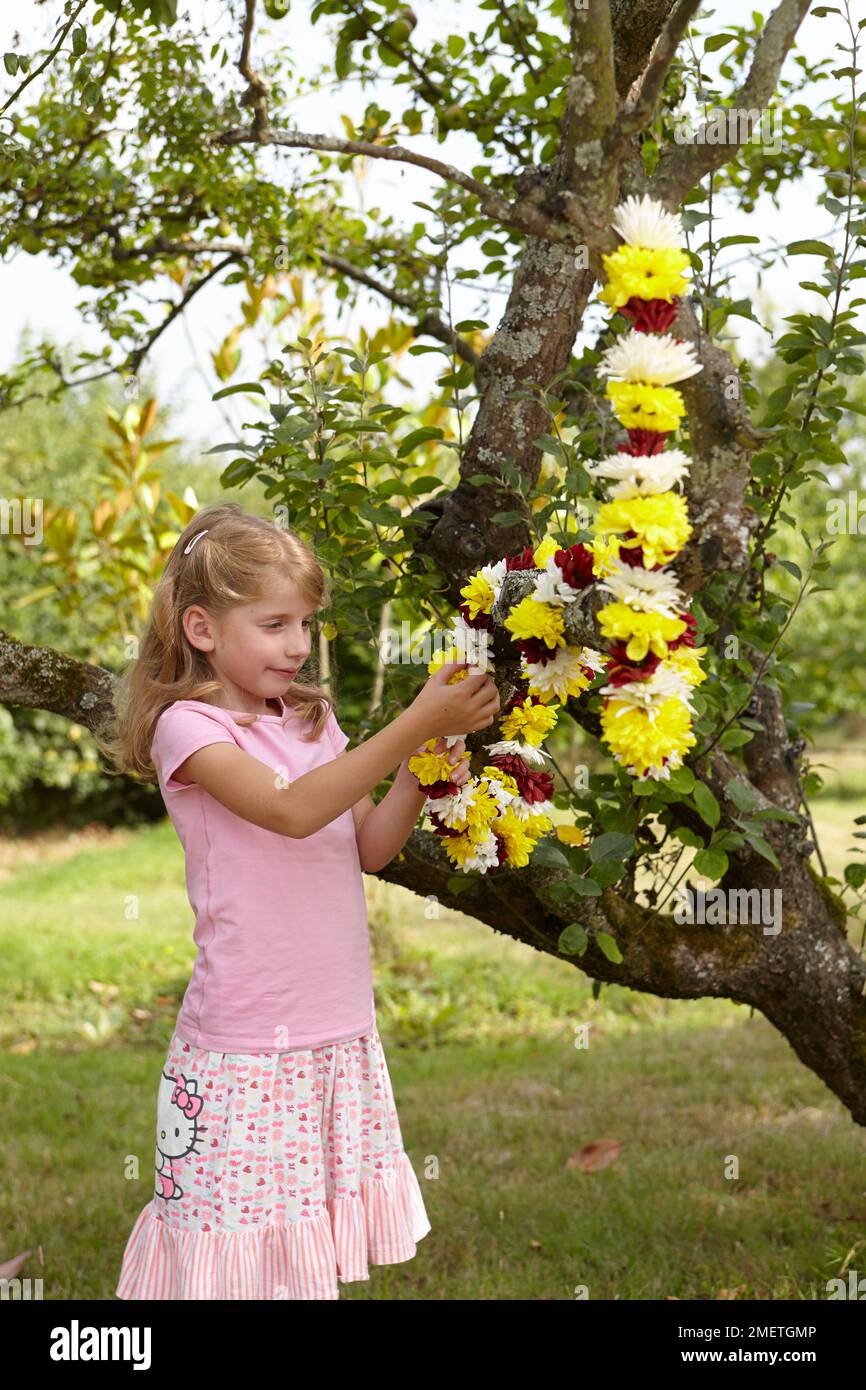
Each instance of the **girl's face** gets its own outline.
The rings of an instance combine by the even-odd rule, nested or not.
[[[309,656],[311,645],[311,624],[318,605],[308,603],[292,581],[282,580],[269,589],[267,597],[238,607],[217,618],[198,606],[191,607],[184,615],[184,630],[192,644],[206,653],[216,676],[224,682],[229,698],[236,699],[243,695],[262,700],[273,699],[284,692]]]

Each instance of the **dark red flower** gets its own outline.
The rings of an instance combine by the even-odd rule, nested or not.
[[[557,550],[554,555],[555,562],[560,569],[566,582],[576,589],[584,588],[596,581],[593,572],[593,552],[584,543],[578,543],[568,548]]]
[[[639,663],[634,661],[627,655],[625,642],[620,641],[613,644],[608,651],[609,663],[607,670],[608,683],[617,686],[646,679],[653,674],[659,663],[660,658],[650,651]]]
[[[532,804],[552,799],[554,787],[553,777],[548,773],[531,769],[519,755],[504,753],[492,755],[488,760],[489,764],[497,767],[514,778],[523,799]]]
[[[678,308],[678,301],[676,297],[670,302],[660,299],[645,300],[632,296],[625,305],[621,306],[619,312],[632,320],[635,331],[654,333],[663,333],[670,327],[676,316]]]
[[[433,800],[440,799],[453,795],[460,790],[457,784],[449,780],[441,780],[433,784],[422,787],[429,798]]]
[[[533,637],[518,640],[515,644],[528,662],[545,665],[549,662],[556,659],[557,648],[551,648],[541,639]]]
[[[459,611],[466,624],[470,627],[477,630],[485,630],[494,631],[494,624],[491,615],[483,612],[479,610],[475,618],[470,616],[468,604],[464,602],[459,605]]]
[[[526,545],[518,556],[506,557],[506,571],[529,569],[535,568],[535,564],[533,547]]]
[[[636,428],[628,431],[629,443],[618,445],[618,451],[634,456],[653,456],[663,451],[667,433]]]
[[[686,629],[681,635],[674,639],[668,641],[668,648],[675,649],[683,644],[690,647],[695,647],[696,643],[695,636],[697,629],[697,620],[689,611],[678,615],[680,619],[685,621],[687,625]]]

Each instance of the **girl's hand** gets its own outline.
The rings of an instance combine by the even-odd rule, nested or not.
[[[454,734],[460,731],[464,734],[488,727],[492,724],[500,708],[499,692],[491,676],[467,661],[457,661],[443,664],[430,676],[410,707],[421,716],[421,727],[429,729],[428,738]],[[462,679],[450,684],[453,676],[463,669],[466,673]]]
[[[469,755],[466,751],[466,746],[463,738],[457,738],[451,746],[449,755],[453,768],[449,780],[459,787],[463,787],[470,777]],[[408,763],[410,758],[427,751],[426,745],[422,744],[401,764],[401,769],[412,781],[416,788],[420,787],[417,780],[409,770]],[[446,751],[447,743],[445,737],[440,737],[436,743],[435,751],[441,753]]]

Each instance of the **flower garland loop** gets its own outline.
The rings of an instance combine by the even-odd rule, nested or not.
[[[520,651],[524,689],[518,690],[501,713],[501,740],[486,746],[487,765],[458,789],[449,779],[448,751],[436,754],[434,739],[408,765],[428,795],[424,807],[450,861],[465,872],[525,866],[538,840],[552,828],[553,784],[541,745],[556,724],[559,704],[582,693],[603,671],[601,733],[615,760],[637,779],[667,780],[694,742],[692,689],[707,678],[699,663],[707,648],[695,648],[696,619],[687,609],[670,565],[692,534],[686,500],[679,489],[688,473],[689,457],[678,448],[665,449],[665,436],[678,428],[686,412],[677,384],[702,370],[691,346],[670,335],[679,297],[689,288],[681,220],[647,196],[627,199],[614,211],[613,224],[623,243],[602,259],[607,279],[600,299],[630,320],[632,327],[603,352],[597,374],[608,379],[605,393],[628,438],[614,455],[584,465],[595,477],[605,479],[608,498],[598,509],[593,543],[561,547],[551,538],[477,571],[460,591],[464,601],[452,619],[451,646],[428,664],[430,674],[450,661],[472,661],[482,633],[493,631],[492,610],[510,570],[529,570],[534,576],[533,590],[512,608],[504,624]],[[598,628],[609,645],[605,653],[566,642],[565,611],[591,583],[611,597],[597,612]],[[559,825],[556,835],[566,844],[584,844],[583,830]],[[472,667],[452,679],[465,679]]]

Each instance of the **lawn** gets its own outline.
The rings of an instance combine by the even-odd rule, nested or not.
[[[421,1183],[432,1229],[405,1265],[373,1269],[370,1282],[341,1286],[343,1299],[571,1299],[585,1286],[591,1299],[824,1298],[826,1280],[849,1268],[866,1270],[866,1135],[761,1016],[723,1000],[667,1001],[610,986],[594,1001],[589,983],[574,967],[499,936],[485,926],[368,877],[378,1022],[393,1082],[404,1140]],[[35,1251],[22,1275],[43,1279],[44,1298],[112,1298],[122,1251],[135,1216],[151,1195],[155,1083],[194,956],[180,847],[168,821],[140,830],[50,836],[6,844],[0,854],[0,928],[3,998],[0,1103],[3,1121],[0,1261],[28,1248]],[[866,765],[846,762],[847,772],[813,808],[828,868],[837,875],[850,855],[852,819],[863,806]],[[612,1145],[608,1164],[586,1172],[579,1159],[583,1149],[607,1141]],[[576,1047],[575,1027],[589,1023],[589,1047]],[[852,920],[852,940],[859,945],[861,926]]]

